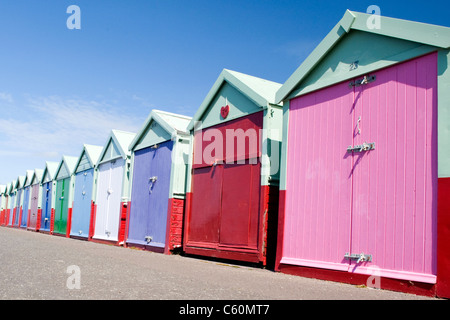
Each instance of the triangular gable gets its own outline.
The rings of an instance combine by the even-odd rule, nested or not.
[[[228,104],[230,107],[229,115],[226,118],[227,121],[232,120],[247,114],[257,112],[271,104],[275,104],[275,95],[282,85],[278,83],[230,70],[224,69],[210,90],[197,111],[187,129],[192,131],[196,122],[201,121],[204,128],[215,124],[219,121],[221,116],[220,109]]]
[[[76,157],[67,156],[63,156],[62,160],[60,162],[58,169],[56,173],[56,180],[59,180],[67,178],[71,176],[74,171],[75,166],[77,159]]]
[[[187,128],[192,118],[181,115],[158,110],[152,110],[152,111],[139,132],[137,134],[129,146],[129,150],[137,150],[149,147],[153,145],[173,139],[178,135],[189,135]]]
[[[75,173],[81,172],[95,167],[96,164],[102,151],[102,147],[98,146],[90,145],[85,144],[81,153],[77,161],[77,163],[75,167]]]
[[[16,189],[16,184],[17,180],[14,180],[10,183],[9,188],[9,194],[12,195],[13,195]]]
[[[31,185],[32,178],[33,178],[34,171],[32,170],[27,170],[26,173],[24,184],[25,188],[26,187]]]
[[[6,185],[0,185],[0,195],[3,195],[4,194],[6,189]]]
[[[43,172],[45,170],[39,169],[35,169],[31,180],[31,185],[39,184],[42,178]]]
[[[128,149],[131,142],[132,142],[136,135],[135,133],[128,132],[117,130],[111,130],[110,134],[107,139],[107,141],[99,157],[99,161],[98,161],[97,165],[101,163],[110,161],[114,159],[121,158],[125,159],[131,155]]]
[[[323,82],[319,84],[312,85],[317,80],[318,76],[310,76],[312,72],[339,43],[350,34],[363,32],[367,35],[371,34],[373,38],[388,37],[394,40],[392,43],[396,45],[403,45],[399,42],[415,42],[417,48],[414,52],[411,48],[411,54],[426,54],[429,47],[442,48],[450,48],[450,28],[380,16],[380,28],[375,28],[369,29],[367,21],[372,18],[371,14],[360,13],[347,10],[344,16],[339,22],[320,43],[289,78],[277,92],[275,101],[279,102],[299,94],[303,94],[326,86],[333,82],[331,78],[329,83]],[[385,67],[391,64],[410,58],[399,48],[397,57],[393,52],[391,57],[385,58],[386,64],[380,64],[379,68]],[[365,72],[363,68],[353,73],[349,73],[349,77],[356,77]],[[391,46],[387,43],[382,44],[378,43],[378,47],[387,50],[384,54],[389,51]],[[375,43],[368,38],[364,42],[364,47]],[[361,61],[353,61],[362,66],[365,64]],[[351,54],[346,53],[345,57],[349,57]],[[333,64],[331,62],[328,67],[332,68]],[[347,67],[351,68],[353,64],[348,64]],[[312,88],[307,88],[308,84],[311,84]],[[357,49],[362,47],[354,45]],[[310,79],[309,83],[303,83]],[[383,59],[380,55],[379,59]],[[335,65],[334,68],[339,67]]]
[[[17,180],[16,179],[15,188],[16,190],[21,189],[23,188],[25,179],[25,176],[19,176]]]
[[[59,166],[59,164],[60,163],[47,161],[44,170],[42,178],[42,183],[47,183],[54,180],[56,172]]]

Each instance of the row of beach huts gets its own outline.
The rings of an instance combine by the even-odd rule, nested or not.
[[[167,254],[174,253],[256,263],[279,272],[357,284],[366,284],[374,279],[381,288],[431,296],[450,298],[450,28],[378,16],[378,27],[369,24],[370,14],[347,11],[338,23],[284,84],[224,69],[192,118],[154,109],[137,134],[112,129],[103,146],[85,144],[75,156],[63,156],[60,162],[46,162],[44,168],[27,171],[0,188],[1,204],[0,225],[90,241],[144,249]]]

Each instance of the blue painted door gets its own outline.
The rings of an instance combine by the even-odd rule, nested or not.
[[[29,186],[24,188],[24,193],[23,206],[23,210],[21,222],[20,227],[25,228],[27,227],[28,219],[28,213],[30,201],[30,193],[31,187]]]
[[[149,148],[141,150],[135,152],[133,174],[129,229],[127,242],[137,244],[164,247],[165,242],[170,182],[171,164],[171,157],[173,142],[169,141],[158,145],[157,149]]]
[[[51,214],[52,192],[52,182],[48,182],[43,185],[42,194],[42,202],[41,225],[40,230],[46,231],[50,231]]]
[[[13,226],[19,226],[20,221],[19,220],[21,208],[21,202],[23,189],[19,189],[21,190],[18,190],[17,195],[16,209],[16,213]]]
[[[71,236],[75,236],[87,238],[89,234],[90,219],[91,211],[91,201],[92,197],[93,183],[94,169],[88,169],[90,170],[83,171],[76,174],[75,183],[74,194],[74,198],[72,216]]]

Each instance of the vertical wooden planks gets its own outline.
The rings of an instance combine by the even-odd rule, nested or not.
[[[351,166],[352,160],[345,149],[352,143],[352,121],[350,116],[352,108],[353,92],[345,85],[332,87],[325,92],[313,93],[291,101],[289,121],[289,144],[287,159],[287,174],[285,230],[284,234],[283,263],[290,263],[313,266],[327,266],[341,270],[346,270],[348,264],[342,263],[343,256],[349,249],[349,240],[351,193]],[[335,128],[336,132],[330,135],[327,127]],[[325,208],[331,208],[327,213]],[[333,248],[331,251],[328,244]]]

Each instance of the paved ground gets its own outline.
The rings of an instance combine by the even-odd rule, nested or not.
[[[286,275],[258,268],[230,264],[176,255],[171,256],[65,238],[22,230],[0,227],[0,300],[21,300],[25,299],[42,300],[73,300],[86,299],[109,300],[245,300],[337,300],[341,299],[352,300],[425,300],[430,298],[388,291],[357,287],[350,285]],[[69,289],[80,282],[80,289]]]

